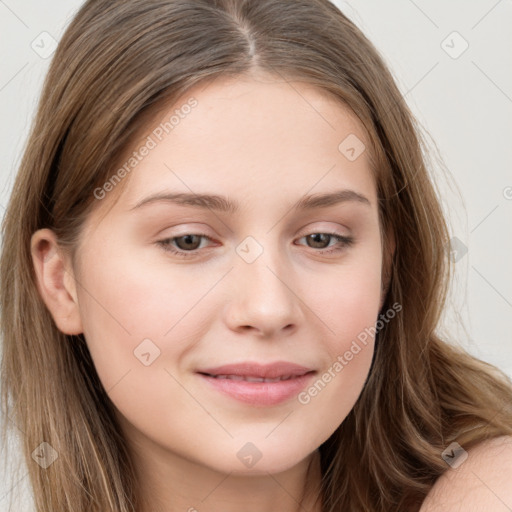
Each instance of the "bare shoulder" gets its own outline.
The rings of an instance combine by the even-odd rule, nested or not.
[[[500,436],[480,443],[471,448],[466,452],[462,451],[458,454],[460,465],[454,463],[435,483],[422,505],[420,512],[482,512],[491,510],[495,512],[512,512],[512,436]],[[454,456],[454,451],[450,450],[447,457]]]

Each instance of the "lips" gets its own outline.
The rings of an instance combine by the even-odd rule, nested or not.
[[[265,365],[249,362],[202,369],[196,372],[206,384],[217,391],[234,399],[254,406],[267,407],[274,406],[289,400],[300,392],[309,382],[316,370],[288,362],[279,362]]]

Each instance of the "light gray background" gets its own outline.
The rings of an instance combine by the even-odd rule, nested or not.
[[[499,367],[512,377],[512,271],[512,59],[512,0],[453,0],[449,2],[438,0],[353,0],[348,2],[336,1],[336,5],[361,28],[387,61],[411,109],[435,142],[448,171],[446,176],[441,166],[432,169],[453,234],[469,249],[457,263],[455,280],[443,323],[443,330],[451,339],[482,359]],[[30,47],[45,38],[48,49],[48,36],[40,34],[46,32],[58,41],[66,25],[83,2],[75,0],[37,2],[33,0],[0,0],[0,103],[2,118],[0,125],[0,152],[2,159],[0,170],[0,211],[3,216],[45,74],[51,57],[44,59]],[[13,485],[26,494],[24,473],[11,480],[0,474],[0,512],[7,509],[5,497]],[[22,510],[29,510],[28,501]]]

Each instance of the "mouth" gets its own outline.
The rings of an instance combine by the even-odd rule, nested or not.
[[[196,372],[209,387],[236,400],[255,406],[269,407],[286,401],[297,395],[317,372],[313,369],[287,362],[281,362],[265,365],[249,362],[233,365],[226,365],[215,368],[200,370]]]

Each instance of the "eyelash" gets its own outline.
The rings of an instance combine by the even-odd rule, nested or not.
[[[201,233],[186,233],[177,237],[173,237],[155,242],[165,251],[182,258],[187,258],[195,256],[200,249],[196,249],[192,251],[184,251],[176,249],[169,244],[176,239],[191,235],[202,237],[211,240],[208,235]],[[321,255],[337,253],[353,245],[355,241],[353,237],[340,235],[336,233],[326,232],[313,232],[308,235],[304,235],[301,239],[314,234],[323,234],[335,238],[341,246],[333,249],[326,249],[313,251]]]

